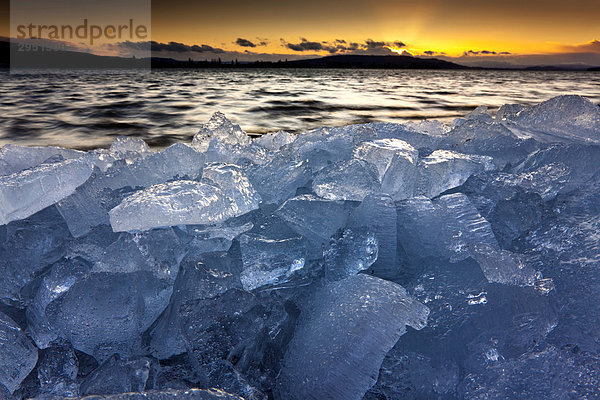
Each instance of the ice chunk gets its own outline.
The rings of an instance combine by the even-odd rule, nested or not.
[[[241,234],[250,230],[253,228],[253,223],[242,223],[234,219],[231,219],[222,223],[215,225],[192,225],[182,226],[178,228],[185,236],[189,250],[189,254],[199,254],[211,252],[215,252],[228,251],[232,245],[232,241]]]
[[[303,307],[296,331],[285,355],[282,369],[277,381],[276,399],[321,399],[360,400],[368,389],[375,384],[378,371],[386,354],[406,331],[406,324],[418,330],[425,327],[429,309],[411,298],[400,285],[365,275],[359,274],[325,286],[317,290]]]
[[[156,278],[170,283],[174,282],[178,272],[179,265],[187,250],[177,235],[170,229],[154,230],[130,234],[122,233],[117,241],[108,246],[101,257],[95,264],[92,270],[94,272],[103,272],[126,273],[141,271],[151,272]]]
[[[92,355],[101,361],[115,353],[125,356],[139,354],[141,345],[141,335],[160,314],[167,305],[172,292],[172,286],[155,278],[148,272],[136,272],[127,274],[109,273],[94,273],[81,280],[75,282],[64,295],[46,306],[46,315],[50,323],[61,337],[69,341],[76,349]]]
[[[166,359],[172,356],[186,352],[185,344],[180,328],[180,307],[187,302],[212,298],[224,293],[230,289],[241,287],[238,268],[229,264],[229,258],[225,255],[221,255],[218,259],[210,258],[203,260],[206,262],[198,262],[194,260],[184,260],[174,285],[173,292],[167,308],[149,330],[150,340],[149,344],[151,353],[159,359]]]
[[[63,160],[81,158],[85,153],[80,151],[55,147],[27,147],[10,144],[6,144],[0,148],[0,175],[10,175],[28,169],[36,167],[45,162],[52,159],[58,159]]]
[[[91,268],[91,265],[83,259],[77,257],[72,259],[62,260],[52,265],[50,272],[42,280],[36,293],[32,303],[27,309],[27,318],[29,331],[38,348],[43,349],[47,348],[58,336],[57,332],[51,325],[46,316],[46,308],[54,301],[66,293],[76,281],[84,278]]]
[[[14,321],[0,311],[0,385],[4,385],[9,392],[13,393],[32,370],[35,366],[38,358],[37,350],[18,325]]]
[[[600,144],[600,107],[582,96],[568,95],[556,97],[536,105],[524,109],[509,119],[518,129],[524,131],[538,140],[554,142],[558,141],[579,142],[594,144]]]
[[[147,189],[139,191],[124,199],[123,202],[109,212],[110,220],[114,231],[123,231],[146,230],[159,227],[166,227],[187,224],[211,224],[220,222],[236,215],[240,215],[240,211],[225,194],[222,190],[212,185],[193,181],[182,180],[168,183],[155,185]]]
[[[266,134],[254,139],[254,143],[259,145],[269,150],[278,150],[282,147],[291,143],[295,140],[296,136],[290,133],[283,131],[278,131],[278,132]]]
[[[417,194],[432,198],[448,190],[461,185],[474,173],[479,171],[492,170],[494,166],[490,157],[483,156],[467,155],[445,150],[436,150],[428,156],[422,159],[419,163]]]
[[[351,200],[362,201],[366,195],[380,190],[380,185],[377,176],[377,170],[370,164],[361,160],[354,159],[349,161],[344,161],[330,165],[320,170],[314,177],[312,188],[317,195],[328,200]]]
[[[202,126],[198,133],[194,136],[192,145],[200,151],[207,151],[211,141],[216,140],[229,145],[235,145],[246,146],[252,143],[251,138],[237,125],[235,125],[225,117],[225,115],[220,112],[216,112],[207,123]]]
[[[396,223],[397,217],[396,208],[393,200],[389,195],[383,194],[368,195],[364,200],[354,211],[350,217],[348,224],[349,229],[364,228],[373,233],[378,243],[377,259],[374,264],[370,267],[370,272],[378,277],[391,280],[398,275],[397,258],[397,228]]]
[[[367,269],[376,261],[378,254],[378,241],[373,233],[368,231],[364,228],[355,228],[353,231],[349,229],[345,229],[332,237],[328,248],[324,251],[323,256],[325,267],[325,273],[328,280],[337,281],[356,274]]]
[[[416,182],[416,165],[418,158],[418,151],[408,143],[397,139],[381,139],[363,143],[354,150],[354,157],[364,160],[376,166],[379,173],[379,179],[382,184],[382,191],[391,195],[394,199],[399,200],[407,198],[413,195]]]
[[[269,163],[258,168],[249,171],[249,178],[265,203],[270,204],[280,204],[287,199],[296,195],[298,188],[302,187],[308,183],[312,176],[312,172],[306,161],[290,161],[278,157],[274,159]]]
[[[184,336],[188,355],[201,385],[205,387],[218,387],[225,390],[230,390],[227,384],[230,380],[222,381],[224,377],[221,373],[214,374],[213,371],[219,371],[224,361],[231,365],[235,370],[260,390],[271,389],[277,372],[277,357],[271,357],[270,354],[278,354],[278,349],[289,339],[291,323],[281,302],[272,294],[262,294],[258,297],[246,291],[232,289],[216,297],[186,302],[180,307],[182,332]]]
[[[16,220],[25,218],[51,205],[73,193],[75,189],[86,181],[92,173],[92,166],[84,159],[75,159],[53,164],[44,164],[38,167],[10,175],[0,177],[0,225]]]
[[[9,300],[26,303],[32,299],[23,295],[20,290],[29,284],[44,271],[47,266],[59,260],[66,253],[66,243],[69,238],[68,229],[55,207],[49,207],[24,220],[14,221],[0,228],[0,276],[0,299]]]
[[[40,386],[41,397],[54,398],[78,397],[79,393],[78,386],[76,382],[79,367],[79,363],[75,353],[70,345],[66,343],[58,343],[45,350],[40,352],[37,368],[37,375]]]
[[[415,165],[418,158],[418,151],[408,143],[398,139],[380,139],[372,141],[365,142],[358,146],[354,151],[354,157],[368,162],[377,167],[379,180],[382,180],[386,172],[390,166],[395,156],[400,156],[411,164]]]
[[[115,157],[119,159],[132,159],[147,156],[150,152],[148,145],[140,138],[129,137],[125,137],[121,136],[116,139],[111,145],[109,150],[111,154]]]
[[[345,227],[349,214],[355,206],[347,202],[326,200],[310,195],[301,195],[288,200],[274,213],[287,222],[292,229],[304,237],[310,242],[318,247],[323,243],[328,243],[330,236],[340,228]]]
[[[88,396],[83,399],[89,400],[173,400],[253,400],[249,398],[245,399],[239,396],[228,393],[219,389],[213,389],[168,389],[157,391],[149,391],[141,393],[124,393],[112,395],[94,396]]]
[[[257,209],[261,200],[260,196],[254,189],[252,185],[242,172],[241,168],[235,165],[227,164],[210,164],[205,167],[202,174],[203,179],[207,179],[222,190],[229,199],[233,200],[233,206],[238,210],[235,215],[241,215],[251,211]]]
[[[296,272],[304,268],[307,254],[305,241],[302,237],[283,239],[270,239],[253,235],[244,235],[240,237],[240,243],[244,269],[241,274],[241,281],[244,289],[249,291],[266,286],[273,286],[288,282]]]
[[[117,354],[108,359],[93,372],[89,374],[81,384],[80,393],[83,395],[104,395],[135,392],[142,392],[144,389],[149,376],[150,368],[150,360],[145,358],[131,359],[132,360],[121,359]]]

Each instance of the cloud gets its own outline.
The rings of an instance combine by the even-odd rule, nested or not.
[[[572,45],[559,45],[559,50],[563,52],[574,53],[600,53],[600,40],[591,40],[591,41],[584,43]]]
[[[289,42],[283,39],[280,39],[282,46],[297,52],[321,52],[325,51],[331,54],[339,53],[344,54],[352,53],[359,54],[390,54],[388,47],[394,47],[398,48],[405,47],[405,43],[398,41],[389,42],[385,41],[376,41],[372,39],[367,39],[361,43],[348,41],[344,39],[336,39],[333,41],[311,41],[305,38],[300,38],[300,42],[295,43]]]
[[[251,41],[243,38],[237,38],[237,39],[234,43],[242,47],[249,47],[253,48],[257,47],[257,45]]]
[[[482,55],[480,56],[493,55],[508,55],[512,53],[504,51],[503,52],[499,52],[487,50],[473,51],[475,50],[468,50],[463,53],[463,56],[467,57],[470,56],[477,56]]]
[[[186,53],[192,52],[193,53],[211,53],[216,54],[225,53],[224,49],[217,48],[207,45],[203,44],[199,45],[186,45],[182,43],[175,42],[163,43],[153,41],[148,42],[137,42],[138,47],[142,43],[149,43],[152,52],[163,52]],[[124,45],[122,44],[128,45],[134,42],[120,42],[119,44]]]

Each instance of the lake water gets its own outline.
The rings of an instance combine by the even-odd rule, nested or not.
[[[0,72],[0,144],[13,143],[25,145],[55,145],[83,149],[108,146],[117,135],[131,135],[141,137],[153,146],[162,147],[176,141],[191,140],[199,125],[209,119],[213,112],[221,111],[248,132],[256,134],[280,130],[300,132],[321,126],[337,126],[378,121],[399,122],[429,118],[448,122],[480,105],[485,105],[494,110],[504,103],[534,104],[561,94],[580,94],[600,104],[600,72],[476,71],[386,70],[278,70],[242,69],[236,70],[91,71],[68,71],[49,73],[16,73]]]

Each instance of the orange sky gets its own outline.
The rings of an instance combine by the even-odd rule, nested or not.
[[[230,50],[240,49],[233,42],[239,37],[255,41],[259,38],[268,38],[270,44],[260,49],[268,52],[295,53],[281,46],[279,38],[295,43],[301,37],[314,41],[331,41],[337,39],[360,42],[368,38],[387,41],[401,40],[413,49],[443,51],[456,56],[469,49],[482,50],[509,51],[514,53],[551,52],[560,50],[558,44],[575,44],[584,43],[600,37],[600,1],[517,0],[492,1],[480,0],[448,0],[395,1],[379,0],[319,1],[315,0],[293,1],[222,1],[209,5],[204,2],[185,2],[154,0],[153,5],[152,39],[161,42],[176,41],[188,44],[204,43]]]
[[[152,5],[152,40],[163,43],[178,42],[190,45],[207,45],[229,51],[305,55],[313,54],[326,55],[326,51],[293,51],[286,43],[299,43],[303,37],[310,42],[333,42],[337,39],[361,43],[368,39],[387,42],[402,41],[411,53],[420,55],[427,51],[458,57],[468,50],[480,51],[509,52],[513,55],[587,51],[591,49],[600,53],[600,46],[585,44],[600,38],[600,1],[580,0],[493,0],[423,0],[417,1],[395,0],[348,0],[344,1],[310,0],[295,1],[247,0],[198,1],[194,0],[153,0]],[[8,2],[4,0],[0,14],[0,35],[10,36]],[[51,10],[50,3],[64,3],[70,0],[40,1],[40,6],[26,8],[33,15],[38,10],[43,17]],[[267,43],[256,47],[242,47],[235,43],[239,37],[256,44]],[[89,6],[100,7],[107,2],[88,2]],[[112,7],[105,7],[104,12],[110,17]],[[139,2],[149,4],[151,0],[126,0]]]

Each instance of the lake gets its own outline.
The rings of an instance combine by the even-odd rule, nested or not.
[[[0,144],[51,145],[83,149],[108,146],[118,135],[140,136],[152,146],[163,147],[173,142],[192,139],[200,124],[207,121],[215,111],[221,111],[248,132],[255,134],[284,130],[297,133],[321,126],[339,126],[353,123],[418,121],[424,119],[436,119],[446,122],[465,114],[479,105],[486,105],[493,111],[505,103],[535,104],[560,94],[578,94],[600,104],[600,73],[592,72],[408,70],[263,69],[217,70],[106,71],[72,71],[11,73],[0,71]]]

